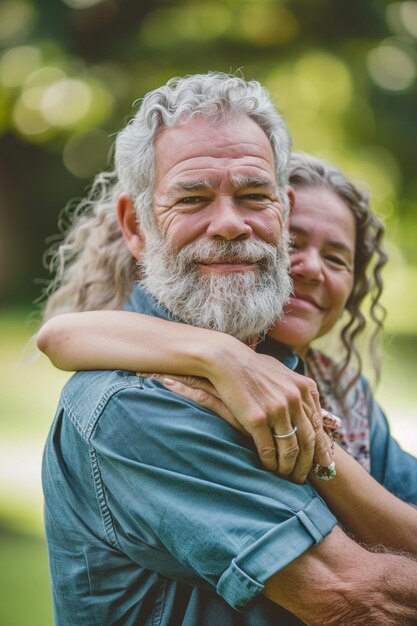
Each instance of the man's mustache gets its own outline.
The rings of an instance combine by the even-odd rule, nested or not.
[[[279,246],[260,241],[227,241],[217,242],[204,241],[190,243],[178,252],[179,261],[197,264],[202,263],[206,264],[220,262],[237,263],[241,262],[250,263],[258,263],[273,258],[274,260],[279,252]]]

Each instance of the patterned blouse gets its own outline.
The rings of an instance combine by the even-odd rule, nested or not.
[[[307,375],[314,379],[319,389],[321,406],[332,413],[342,418],[342,424],[340,429],[338,443],[370,473],[370,426],[369,403],[369,387],[364,386],[361,379],[357,380],[355,384],[349,391],[343,405],[340,400],[343,395],[343,389],[346,388],[352,376],[352,370],[346,370],[336,388],[334,383],[336,366],[336,362],[319,350],[310,350],[306,358]]]

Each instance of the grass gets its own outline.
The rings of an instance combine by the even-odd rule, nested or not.
[[[46,547],[43,536],[42,511],[42,498],[40,480],[40,469],[43,444],[56,407],[60,388],[69,375],[55,371],[44,357],[28,359],[29,353],[27,343],[34,329],[27,321],[27,311],[18,310],[0,314],[0,341],[2,357],[0,364],[0,547],[1,558],[0,579],[0,624],[6,626],[52,626],[52,619]]]
[[[0,571],[0,623],[5,626],[49,626],[53,624],[50,599],[49,580],[47,559],[43,540],[37,537],[9,531],[3,528],[0,532],[0,549],[2,564]]]

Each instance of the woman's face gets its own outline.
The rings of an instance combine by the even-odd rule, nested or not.
[[[295,190],[295,202],[291,212],[289,228],[292,240],[291,257],[291,274],[294,284],[293,293],[284,309],[284,316],[269,332],[270,336],[290,346],[303,357],[311,342],[327,333],[335,324],[341,315],[352,290],[356,233],[354,217],[347,205],[334,193],[324,187],[302,187]]]

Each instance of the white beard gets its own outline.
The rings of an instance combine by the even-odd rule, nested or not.
[[[264,333],[281,315],[282,309],[290,294],[292,285],[289,273],[288,236],[284,236],[279,244],[274,245],[259,241],[199,241],[186,245],[178,252],[173,251],[159,233],[147,233],[145,249],[140,264],[143,286],[175,319],[196,326],[229,334],[241,340],[245,340]],[[253,271],[232,272],[223,274],[214,272],[199,273],[198,262],[208,259],[214,262],[225,258],[238,258],[241,262],[257,263]]]

